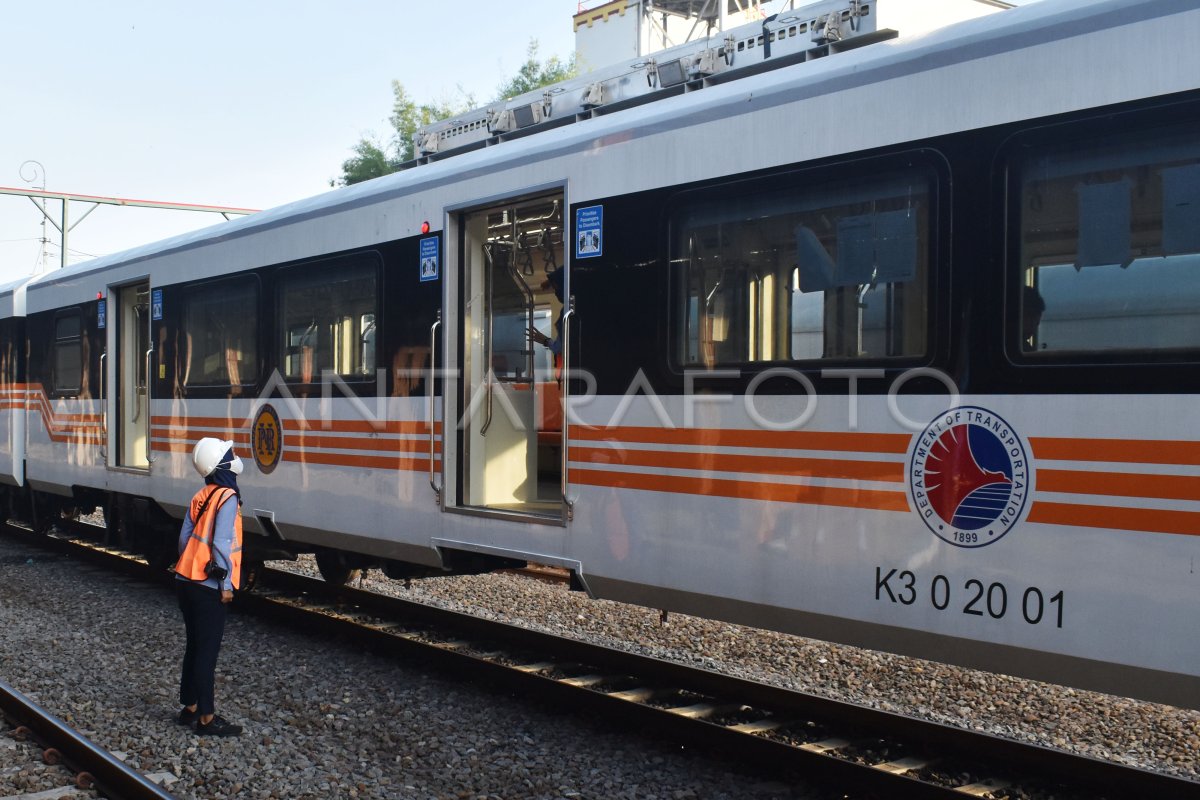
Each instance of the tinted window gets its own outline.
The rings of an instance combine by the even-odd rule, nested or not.
[[[54,392],[64,394],[78,393],[81,389],[83,368],[82,318],[79,310],[61,313],[55,320],[54,365]]]
[[[685,203],[672,220],[671,258],[676,282],[676,362],[687,367],[771,361],[877,359],[922,355],[926,350],[932,177],[916,169],[868,179],[815,181],[798,174],[793,186],[766,191],[722,189]]]
[[[376,296],[377,268],[372,260],[358,260],[349,262],[331,262],[288,269],[281,273],[280,302],[283,324],[283,371],[286,378],[306,383],[319,381],[322,372],[328,370],[347,378],[375,377],[376,364]]]
[[[256,383],[257,374],[257,319],[258,293],[255,281],[242,280],[213,283],[187,289],[184,301],[184,362],[187,366],[183,384],[191,386],[227,386]]]
[[[1088,144],[1045,149],[1020,161],[1016,171],[1019,188],[1019,217],[1020,350],[1029,353],[1159,350],[1200,347],[1200,141],[1194,128],[1168,130]]]

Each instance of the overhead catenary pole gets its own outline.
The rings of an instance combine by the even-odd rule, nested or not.
[[[37,160],[31,159],[22,163],[19,169],[19,176],[34,188],[42,190],[46,190],[46,175],[44,166]],[[41,222],[42,231],[41,242],[41,252],[35,268],[35,273],[44,269],[48,259],[48,247],[49,241],[46,229],[48,217],[45,210],[45,202],[44,198],[40,203],[31,199],[39,208],[43,218]],[[26,178],[26,167],[30,168],[31,176]],[[36,184],[40,177],[40,185]]]
[[[113,205],[190,211],[221,214],[227,219],[234,215],[245,215],[255,213],[257,209],[148,200],[45,191],[44,189],[24,189],[0,186],[0,195],[12,195],[28,197],[43,215],[44,219],[57,228],[61,236],[61,251],[60,264],[64,269],[67,265],[69,232],[100,205]],[[73,224],[69,224],[69,205],[71,201],[93,204]],[[54,219],[45,208],[45,199],[61,200],[61,222]],[[38,199],[43,201],[40,205]]]

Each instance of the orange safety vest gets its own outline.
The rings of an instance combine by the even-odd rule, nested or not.
[[[233,489],[207,484],[192,499],[189,510],[189,517],[193,522],[193,531],[174,569],[178,575],[193,581],[203,581],[207,579],[206,567],[212,558],[212,546],[217,514],[221,506],[232,497],[236,497]],[[230,556],[231,585],[236,589],[240,587],[242,546],[242,522],[240,513],[235,516],[234,535]]]

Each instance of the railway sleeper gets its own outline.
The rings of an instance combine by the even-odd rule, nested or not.
[[[673,707],[666,710],[676,715],[694,719],[707,719],[712,717],[744,711],[747,707],[740,704],[727,704],[697,703],[687,706]]]

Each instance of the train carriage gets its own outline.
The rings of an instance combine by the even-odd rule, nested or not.
[[[672,83],[660,57],[655,91],[606,106],[599,90],[579,113],[546,115],[557,95],[519,97],[502,114],[433,131],[420,160],[397,174],[37,278],[0,323],[5,348],[29,351],[25,387],[24,480],[0,478],[39,514],[102,504],[112,534],[162,552],[195,485],[188,452],[200,436],[230,438],[248,454],[243,515],[262,556],[314,550],[330,579],[376,563],[395,576],[472,571],[525,562],[565,566],[591,595],[1200,708],[1200,442],[1189,416],[1200,382],[1200,9],[1182,0],[1048,0],[915,36],[813,44],[818,20],[776,18],[722,42],[733,68]],[[837,21],[862,22],[889,2],[836,4]],[[0,466],[21,459],[13,427]],[[453,150],[452,135],[479,135],[478,144]]]
[[[23,382],[25,353],[23,345],[25,337],[24,324],[24,286],[29,279],[23,279],[0,287],[0,444],[0,484],[9,487],[22,487],[24,483],[25,427],[26,417],[26,388]],[[17,494],[9,490],[7,499]]]

